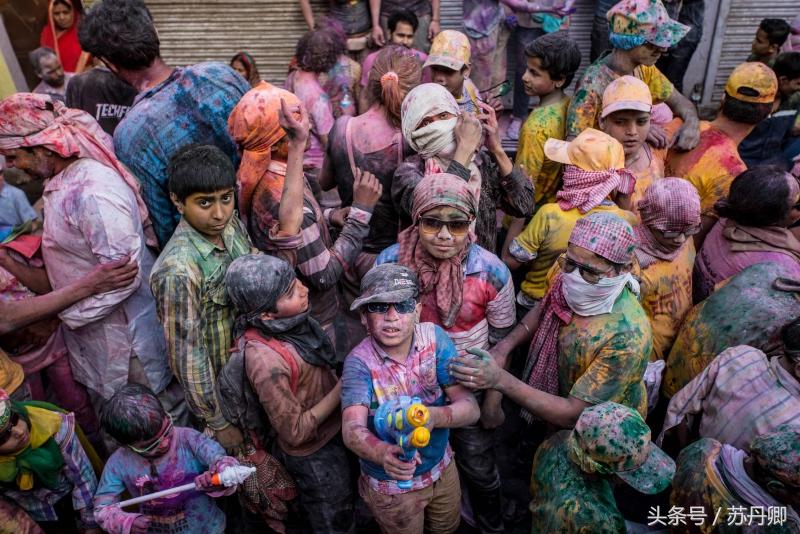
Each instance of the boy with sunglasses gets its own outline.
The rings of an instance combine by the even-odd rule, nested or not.
[[[216,441],[188,427],[176,427],[156,396],[147,387],[137,384],[128,384],[119,389],[103,407],[100,416],[103,429],[122,446],[109,459],[105,466],[94,500],[96,521],[104,531],[113,534],[143,534],[153,532],[222,534],[225,530],[225,516],[211,498],[234,494],[236,486],[228,488],[213,485],[212,476],[231,466],[238,465],[237,460],[226,455],[224,450]],[[138,512],[127,512],[113,505],[124,491],[135,497],[183,485],[194,480],[197,489],[142,503]]]
[[[514,290],[510,272],[497,256],[477,244],[472,229],[476,219],[479,203],[470,184],[459,177],[448,173],[425,176],[414,188],[412,206],[413,226],[400,233],[397,244],[384,250],[376,259],[376,264],[397,263],[411,268],[420,277],[420,320],[438,325],[449,335],[460,355],[473,348],[488,350],[506,335],[515,322]],[[501,397],[491,391],[484,399],[482,394],[477,401],[482,404],[480,424],[470,425],[452,432],[451,439],[459,469],[467,487],[478,527],[483,532],[504,532],[499,471],[495,459],[495,428],[502,424],[504,417],[500,404]]]
[[[630,273],[636,241],[634,231],[626,221],[610,213],[593,213],[578,221],[570,236],[567,251],[559,262],[561,270],[539,307],[529,312],[520,325],[495,347],[495,358],[480,350],[470,351],[480,358],[459,357],[452,362],[451,371],[460,383],[471,389],[493,389],[499,391],[524,408],[523,417],[530,421],[537,418],[562,428],[572,428],[583,410],[589,406],[611,401],[636,409],[644,418],[647,413],[647,397],[643,377],[652,348],[651,326],[638,300],[639,284]],[[533,336],[522,381],[503,369],[507,353],[529,339]]]
[[[343,434],[346,445],[361,458],[361,475],[359,490],[383,532],[416,534],[424,532],[453,533],[459,525],[461,495],[458,472],[453,461],[453,453],[448,443],[449,429],[476,423],[479,416],[479,408],[473,396],[464,388],[456,384],[448,371],[449,361],[457,355],[456,347],[443,330],[430,322],[419,323],[420,305],[418,301],[417,277],[410,268],[394,264],[384,264],[372,268],[361,281],[361,296],[352,303],[351,310],[359,310],[369,336],[353,349],[345,361],[342,382]],[[404,395],[420,398],[430,411],[428,427],[431,432],[430,444],[419,450],[413,461],[405,462],[399,458],[403,451],[399,446],[382,441],[375,434],[374,414],[380,404]],[[411,489],[400,489],[398,481],[410,481]]]

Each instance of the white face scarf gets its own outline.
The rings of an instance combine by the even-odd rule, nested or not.
[[[422,158],[427,159],[434,156],[438,156],[451,159],[456,150],[456,142],[454,136],[454,130],[457,120],[456,116],[451,119],[435,121],[422,128],[415,130],[411,132],[409,142],[410,146],[419,153]]]
[[[596,284],[591,284],[585,281],[581,275],[577,267],[573,272],[563,274],[563,291],[565,299],[574,313],[581,316],[591,316],[610,313],[617,299],[624,289],[627,285],[631,291],[638,296],[640,290],[638,281],[628,272],[615,277],[604,277]]]

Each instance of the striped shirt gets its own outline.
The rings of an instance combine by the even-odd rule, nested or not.
[[[226,247],[220,248],[204,238],[183,218],[153,268],[150,283],[167,341],[170,368],[182,386],[191,411],[213,429],[218,430],[228,425],[221,413],[215,387],[217,373],[227,360],[232,342],[232,327],[235,316],[225,291],[224,278],[227,268],[234,259],[250,252],[250,241],[238,218],[234,214],[221,236]]]
[[[451,328],[446,328],[441,324],[435,301],[435,291],[421,297],[422,309],[420,322],[432,322],[443,327],[455,345],[460,355],[470,348],[487,349],[498,342],[515,323],[515,294],[510,272],[505,264],[495,255],[473,242],[463,264],[464,271],[463,298],[462,304],[454,324]],[[376,265],[398,262],[399,245],[396,244],[384,250],[376,259]]]
[[[65,463],[59,474],[56,488],[50,489],[39,485],[30,491],[21,491],[12,487],[3,488],[3,496],[17,502],[36,521],[58,521],[58,516],[54,507],[60,500],[71,493],[72,508],[79,513],[82,528],[97,528],[93,514],[93,497],[97,487],[97,479],[90,462],[75,432],[75,422],[73,413],[61,414],[62,422],[60,428],[53,438],[58,445]]]
[[[694,417],[700,417],[699,433],[701,437],[711,438],[738,448],[747,450],[752,439],[759,435],[775,431],[781,425],[800,420],[800,382],[780,364],[784,357],[775,357],[769,360],[763,352],[750,346],[742,345],[727,349],[718,355],[706,368],[671,399],[659,444],[663,439],[665,431],[678,425],[686,418],[691,426]]]

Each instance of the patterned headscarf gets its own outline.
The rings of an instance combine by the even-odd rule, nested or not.
[[[645,268],[659,260],[671,261],[675,259],[684,247],[688,245],[688,240],[678,248],[666,248],[655,239],[652,233],[652,228],[664,232],[685,232],[700,226],[700,199],[695,187],[685,180],[671,177],[658,180],[648,187],[638,207],[642,223],[633,229],[638,241],[636,256],[641,267]]]
[[[610,475],[614,474],[641,493],[654,494],[661,492],[669,486],[675,471],[675,462],[659,448],[651,442],[651,431],[638,412],[630,407],[612,402],[606,402],[593,406],[587,407],[581,414],[568,439],[570,460],[588,474]]]
[[[228,121],[229,132],[242,151],[242,159],[237,173],[238,205],[241,218],[248,225],[251,212],[252,197],[259,182],[271,172],[267,186],[275,198],[280,198],[283,187],[283,180],[286,170],[285,163],[271,160],[271,148],[287,134],[279,124],[279,112],[282,98],[289,107],[300,106],[300,100],[292,93],[263,81],[244,95],[231,112]]]
[[[462,262],[469,249],[469,245],[459,254],[447,260],[436,259],[430,255],[419,241],[418,225],[421,214],[433,209],[444,206],[454,207],[474,219],[478,209],[478,200],[467,182],[459,177],[450,174],[443,173],[425,176],[415,187],[413,197],[412,217],[414,225],[401,232],[398,237],[399,247],[399,263],[409,267],[418,273],[419,291],[423,296],[435,290],[436,307],[442,324],[447,328],[452,327],[460,309],[463,297],[463,277]],[[469,242],[474,241],[475,237],[470,231]]]
[[[541,313],[539,325],[532,339],[523,376],[532,387],[554,395],[558,395],[558,334],[561,326],[570,323],[574,313],[565,299],[563,287],[563,273],[559,273],[541,303]],[[609,213],[597,212],[578,220],[570,235],[569,243],[582,247],[612,262],[622,264],[630,263],[636,243],[633,231],[630,225],[618,216]],[[522,416],[528,422],[533,421],[533,415],[523,409]]]
[[[74,157],[92,159],[116,171],[134,193],[147,244],[153,247],[158,246],[146,206],[140,195],[140,185],[138,180],[117,158],[114,152],[112,139],[89,114],[81,110],[68,108],[61,102],[52,100],[50,96],[30,93],[17,93],[0,101],[0,150],[6,150],[40,146],[50,150],[65,158]]]
[[[660,0],[622,0],[610,9],[607,14],[610,27],[609,39],[613,47],[625,50],[629,50],[646,43],[650,43],[659,47],[666,48],[674,47],[689,31],[690,27],[671,19],[666,9]]]

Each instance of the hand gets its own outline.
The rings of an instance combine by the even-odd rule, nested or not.
[[[440,21],[431,20],[428,31],[428,40],[432,41],[436,35],[437,35],[441,32]]]
[[[130,530],[131,534],[147,534],[149,528],[150,520],[148,516],[144,515],[139,515],[134,521],[132,525]]]
[[[503,150],[499,132],[499,127],[495,109],[489,104],[482,102],[477,102],[483,112],[478,118],[482,124],[486,133],[486,137],[484,143],[486,147],[490,152],[495,153]]]
[[[93,294],[103,293],[129,286],[134,281],[139,269],[138,263],[132,260],[130,256],[126,255],[116,260],[95,266],[89,274],[84,277],[84,281],[89,287]]]
[[[231,454],[235,454],[242,444],[244,439],[240,430],[235,425],[230,425],[220,430],[215,430],[215,438],[223,448]]]
[[[279,111],[279,124],[285,130],[289,140],[290,145],[301,146],[304,151],[309,135],[310,125],[308,115],[303,105],[294,106],[290,106],[281,98],[281,105]],[[297,119],[293,115],[298,112],[301,118]]]
[[[344,226],[346,219],[349,214],[350,210],[349,206],[341,208],[335,209],[330,213],[330,225],[340,228]]]
[[[454,129],[454,135],[457,146],[456,152],[471,155],[479,149],[482,135],[482,128],[480,120],[472,114],[466,113],[461,113],[457,119],[456,125]]]
[[[385,37],[383,30],[381,26],[373,26],[371,33],[371,37],[373,42],[376,46],[380,47],[384,46],[385,42],[386,42]]]
[[[389,445],[384,452],[382,466],[386,473],[395,480],[402,481],[412,479],[417,465],[422,462],[418,452],[416,454],[414,460],[410,462],[406,462],[398,458],[404,453],[402,448],[396,445]]]
[[[8,264],[7,262],[12,261],[14,261],[11,257],[7,248],[5,247],[0,247],[0,266],[4,266]]]
[[[486,100],[486,102],[496,113],[496,114],[501,112],[504,110],[504,106],[502,102],[499,98],[495,97],[491,97]]]
[[[482,349],[474,348],[466,350],[479,358],[473,358],[460,356],[452,360],[450,366],[450,372],[452,376],[458,380],[460,384],[472,390],[485,389],[496,389],[503,371],[489,352]]]
[[[502,407],[501,401],[495,400],[491,398],[487,397],[482,404],[481,409],[480,422],[485,429],[493,429],[502,425],[505,420],[505,416]]]
[[[202,473],[195,478],[195,485],[198,490],[208,492],[218,488],[218,486],[214,483],[212,479],[214,474],[210,471],[205,471],[207,472]]]
[[[686,121],[680,128],[676,134],[673,144],[674,147],[680,150],[686,151],[691,150],[699,144],[700,136],[699,123],[696,121]]]
[[[377,203],[381,196],[383,191],[383,187],[379,180],[371,173],[357,169],[353,190],[353,203],[372,209]]]
[[[669,140],[667,133],[661,126],[651,123],[648,135],[646,140],[649,144],[655,148],[664,148],[668,146]]]

